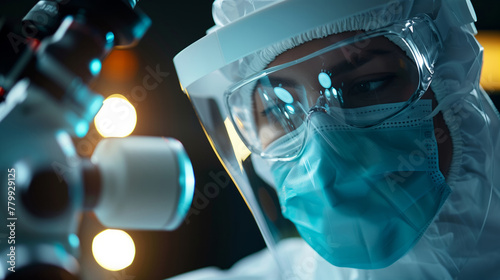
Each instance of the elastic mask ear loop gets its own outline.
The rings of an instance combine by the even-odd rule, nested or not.
[[[431,119],[435,116],[441,111],[445,108],[446,108],[451,104],[455,102],[461,97],[463,97],[463,93],[452,93],[443,98],[439,103],[428,116],[424,117],[423,120],[426,120]]]

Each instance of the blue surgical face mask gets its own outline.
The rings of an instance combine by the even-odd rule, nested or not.
[[[271,171],[278,194],[284,216],[293,222],[304,240],[325,259],[335,266],[368,269],[384,268],[395,262],[414,246],[433,219],[451,191],[438,167],[438,154],[432,119],[424,119],[432,110],[431,100],[420,100],[404,113],[374,128],[362,129],[353,128],[323,112],[312,112],[304,129],[308,136],[300,154],[295,160],[271,162]],[[352,115],[364,115],[367,110],[383,110],[390,105],[379,105],[374,108],[350,109]],[[293,149],[296,143],[280,143],[279,139],[266,149],[284,149],[289,144]]]

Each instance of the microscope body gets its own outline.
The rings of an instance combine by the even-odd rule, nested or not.
[[[131,137],[127,139],[105,139],[92,158],[80,158],[71,139],[85,136],[94,117],[102,105],[103,97],[89,89],[88,85],[99,72],[102,61],[113,48],[134,46],[152,23],[150,19],[135,7],[136,0],[45,0],[37,3],[27,14],[19,26],[10,25],[0,18],[0,142],[0,203],[3,207],[0,216],[4,225],[0,233],[0,279],[30,279],[31,275],[36,275],[36,279],[78,279],[79,240],[77,233],[83,211],[94,211],[104,225],[134,229],[175,229],[187,213],[194,191],[194,177],[191,164],[181,144],[173,138]],[[132,215],[125,206],[135,203],[147,205]],[[138,190],[137,182],[142,182],[150,189]]]
[[[0,158],[1,182],[0,200],[4,206],[1,217],[5,226],[1,231],[6,231],[3,235],[0,255],[4,261],[0,263],[0,278],[3,279],[9,271],[14,273],[33,264],[43,263],[59,267],[75,275],[78,271],[78,255],[79,245],[77,233],[84,202],[82,160],[76,153],[70,134],[61,128],[58,124],[47,121],[41,123],[40,118],[44,113],[36,110],[44,110],[40,100],[46,100],[43,91],[30,88],[24,82],[20,86],[27,88],[17,88],[27,94],[26,99],[15,107],[5,119],[0,122],[0,143],[2,143],[2,157]]]

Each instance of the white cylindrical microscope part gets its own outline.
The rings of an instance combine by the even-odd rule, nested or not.
[[[98,166],[101,175],[101,190],[100,197],[94,211],[99,220],[106,226],[115,228],[157,230],[163,229],[172,230],[178,227],[187,213],[191,204],[194,192],[194,177],[192,165],[181,143],[175,139],[167,138],[135,136],[124,138],[110,138],[102,140],[97,146],[91,158],[92,163]]]

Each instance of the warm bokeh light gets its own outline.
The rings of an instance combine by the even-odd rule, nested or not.
[[[95,117],[94,121],[97,131],[104,137],[125,137],[131,134],[135,128],[137,121],[137,115],[134,106],[123,96],[118,94],[114,94],[105,99],[102,107]]]
[[[239,164],[241,169],[243,169],[243,162],[250,156],[251,152],[243,142],[240,137],[239,137],[237,132],[229,118],[225,119],[224,123],[228,132],[228,135],[231,141],[230,141],[233,147],[233,149],[237,157],[237,160]]]
[[[132,238],[125,232],[121,230],[108,229],[101,232],[94,237],[92,244],[92,251],[95,259],[99,265],[108,270],[113,271],[121,270],[129,266],[133,262],[135,255],[135,246]]]
[[[121,82],[127,82],[133,80],[138,71],[139,60],[133,50],[126,50],[114,49],[103,62],[103,65],[101,73],[101,77],[112,81]]]
[[[485,90],[490,91],[500,91],[500,31],[486,31],[480,30],[477,35],[476,38],[484,48],[484,56],[483,65],[480,83]]]

